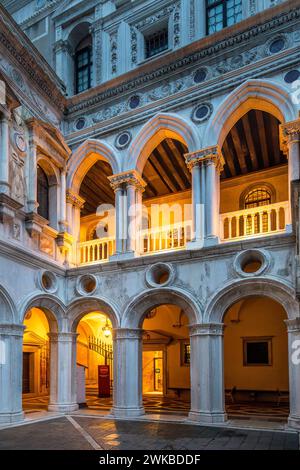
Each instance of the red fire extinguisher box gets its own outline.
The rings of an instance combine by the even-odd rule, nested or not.
[[[98,397],[110,397],[110,367],[107,365],[98,365]]]

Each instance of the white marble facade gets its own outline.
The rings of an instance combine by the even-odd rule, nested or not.
[[[1,6],[0,78],[7,88],[0,109],[0,424],[22,421],[22,345],[24,316],[32,306],[44,310],[50,325],[51,367],[50,410],[65,413],[76,410],[76,326],[81,316],[93,311],[105,312],[112,322],[115,360],[113,413],[120,417],[134,417],[143,414],[141,378],[141,324],[146,311],[159,304],[173,303],[183,308],[189,318],[191,345],[191,402],[190,419],[208,423],[225,422],[223,362],[223,318],[228,307],[242,298],[260,295],[275,299],[286,311],[290,351],[294,340],[300,337],[299,286],[299,165],[300,119],[299,80],[288,84],[284,77],[291,70],[300,70],[300,7],[297,3],[254,0],[243,0],[243,21],[231,28],[205,37],[205,2],[192,0],[134,1],[7,1],[1,2],[21,26],[12,23],[9,13]],[[124,249],[118,239],[116,252],[109,262],[80,267],[75,256],[82,201],[79,195],[80,182],[91,166],[100,156],[111,165],[114,180],[129,178],[137,194],[141,169],[147,157],[144,150],[150,140],[161,133],[179,136],[187,145],[191,160],[193,204],[197,203],[200,190],[199,159],[218,156],[226,134],[242,113],[253,108],[273,113],[282,123],[282,143],[288,155],[291,225],[285,232],[267,237],[222,244],[214,222],[219,210],[215,195],[218,191],[218,178],[213,176],[205,191],[210,203],[205,208],[209,230],[203,234],[197,221],[193,220],[196,236],[184,250],[141,257],[132,240]],[[83,30],[90,32],[93,40],[93,67],[92,88],[82,94],[74,95],[74,46]],[[143,34],[158,22],[168,23],[170,38],[168,51],[156,58],[145,60],[143,49]],[[300,429],[300,367],[289,361],[290,387],[290,426]],[[49,223],[37,214],[37,163],[44,168],[51,182]],[[250,259],[254,254],[262,260],[262,268],[255,274],[244,273],[241,268],[241,252]],[[154,282],[156,269],[165,269],[169,274],[164,284]],[[208,114],[201,120],[195,119],[195,109],[207,103]],[[126,146],[118,146],[118,135],[126,131],[130,137]],[[119,209],[116,190],[117,217],[121,226],[129,216]],[[95,287],[89,293],[84,288],[87,275]],[[282,42],[280,51],[272,53],[272,45],[276,39]],[[198,84],[195,76],[201,68],[206,78]],[[130,105],[132,96],[139,96],[138,105],[133,110]],[[204,236],[204,248],[197,242]]]

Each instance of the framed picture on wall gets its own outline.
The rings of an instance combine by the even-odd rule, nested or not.
[[[272,366],[272,337],[247,337],[243,339],[243,366]]]
[[[181,355],[181,362],[180,360],[181,366],[190,366],[190,342],[187,338],[187,340],[182,340],[181,343],[180,353]]]

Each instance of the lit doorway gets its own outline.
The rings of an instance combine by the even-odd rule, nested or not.
[[[144,395],[164,395],[164,362],[163,351],[158,350],[156,351],[143,351],[143,391]]]

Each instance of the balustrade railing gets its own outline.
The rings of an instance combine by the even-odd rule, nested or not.
[[[141,250],[144,254],[158,252],[167,250],[171,250],[182,249],[186,246],[187,242],[191,240],[192,228],[192,221],[186,221],[180,223],[172,224],[160,227],[151,228],[146,230],[142,231],[141,236],[142,250]]]
[[[248,238],[254,236],[260,236],[285,231],[286,225],[290,223],[289,201],[272,204],[228,213],[221,214],[220,219],[220,223],[221,241],[227,241],[239,238]]]
[[[78,250],[79,254],[79,264],[89,264],[95,262],[101,262],[108,261],[109,257],[114,253],[115,249],[115,240],[113,236],[109,238],[105,238],[88,241],[79,243]]]

